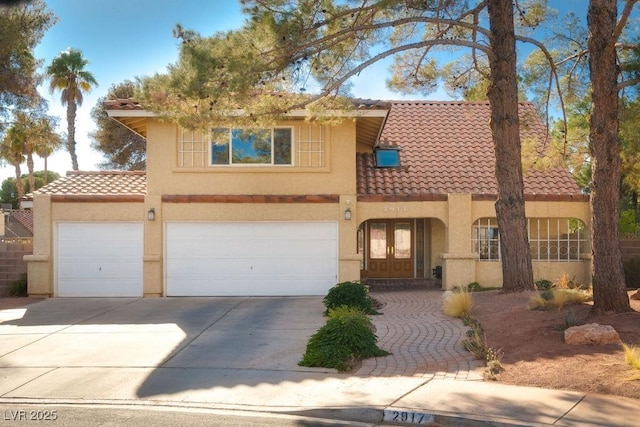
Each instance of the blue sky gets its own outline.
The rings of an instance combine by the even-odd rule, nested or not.
[[[241,27],[245,18],[241,13],[239,3],[235,0],[45,0],[49,9],[57,16],[58,22],[47,32],[35,51],[36,57],[44,60],[43,66],[47,66],[60,52],[70,47],[81,50],[89,63],[86,69],[94,74],[99,85],[86,95],[77,115],[76,126],[77,151],[80,170],[96,170],[98,165],[103,159],[101,154],[91,150],[88,133],[96,127],[89,113],[96,104],[99,97],[104,96],[111,85],[139,76],[146,76],[165,71],[167,65],[177,60],[179,43],[172,35],[172,30],[177,23],[206,35]],[[365,89],[357,96],[400,99],[400,95],[387,93],[383,75],[372,80],[369,73],[360,77]],[[59,117],[62,130],[66,131],[66,109],[60,105],[60,92],[50,95],[46,86],[39,91],[48,99],[50,114]],[[65,151],[61,150],[49,158],[49,169],[64,175],[71,167],[70,155]],[[1,167],[0,172],[0,181],[14,176],[14,167]],[[36,170],[44,169],[44,162],[36,157]],[[26,164],[22,171],[26,174]]]
[[[177,23],[206,35],[241,27],[245,19],[236,0],[45,0],[49,8],[58,17],[58,22],[48,31],[35,51],[36,57],[43,59],[46,67],[62,51],[70,47],[81,50],[89,63],[86,69],[94,74],[99,85],[86,95],[77,115],[76,126],[77,151],[80,170],[97,170],[97,164],[103,160],[101,154],[90,149],[91,140],[87,134],[96,127],[89,115],[99,97],[104,96],[111,85],[139,76],[145,76],[164,71],[167,65],[176,61],[178,53],[178,41],[172,37],[172,30]],[[364,72],[354,81],[353,94],[358,97],[384,99],[422,98],[418,96],[404,97],[388,91],[385,86],[386,70],[384,64]],[[49,101],[50,114],[60,117],[61,130],[66,130],[66,109],[60,105],[59,94],[50,95],[46,86],[40,91]],[[64,175],[71,167],[69,154],[63,149],[49,158],[49,169]],[[580,15],[586,14],[587,0],[561,0],[561,4],[578,9]],[[15,175],[13,167],[2,167],[0,171],[0,181]],[[432,99],[447,99],[441,91],[428,98]],[[44,168],[43,160],[36,158],[36,171]]]

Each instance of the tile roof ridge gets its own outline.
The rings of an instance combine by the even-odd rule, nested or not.
[[[409,99],[405,100],[394,100],[388,101],[394,103],[410,103],[431,104],[488,104],[490,101],[476,101],[454,100],[439,100],[417,99]]]
[[[118,98],[114,99],[110,99],[103,101],[102,105],[104,106],[106,110],[144,110],[143,105],[138,101],[132,98]]]
[[[122,175],[126,176],[127,175],[139,175],[143,176],[146,175],[146,171],[136,171],[114,170],[109,170],[87,171],[81,171],[67,171],[66,175],[67,177],[72,176],[97,176]]]
[[[476,101],[454,100],[393,100],[385,101],[394,104],[417,104],[422,105],[426,104],[441,105],[475,105],[486,106],[490,104],[490,101],[486,100],[484,101],[480,100]],[[518,101],[518,105],[529,105],[534,106],[533,102],[529,101]]]

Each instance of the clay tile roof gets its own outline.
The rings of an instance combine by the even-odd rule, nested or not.
[[[135,171],[74,171],[67,173],[67,176],[60,178],[53,182],[24,197],[41,194],[56,195],[80,195],[103,196],[146,195],[146,176],[145,172]]]
[[[11,218],[16,221],[20,224],[28,231],[33,235],[33,212],[29,210],[16,210],[11,212]]]
[[[351,101],[357,109],[362,110],[388,110],[391,106],[391,102],[382,100],[370,99],[357,98],[353,98]]]
[[[144,107],[138,102],[129,98],[124,99],[108,100],[103,102],[103,106],[108,110],[144,110]]]
[[[490,107],[488,102],[436,101],[394,101],[380,139],[383,144],[400,147],[401,168],[376,168],[373,153],[357,153],[357,193],[363,196],[394,196],[398,197],[468,193],[480,195],[497,195],[497,185],[494,173],[495,161],[491,131],[489,125]],[[568,171],[561,169],[531,170],[525,173],[525,194],[550,195],[580,195],[581,191]],[[542,142],[546,136],[545,128],[531,103],[520,103],[521,138],[536,138]]]

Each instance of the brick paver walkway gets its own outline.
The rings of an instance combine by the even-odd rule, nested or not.
[[[378,346],[392,353],[390,356],[362,360],[362,367],[357,371],[357,375],[390,376],[415,376],[465,380],[482,379],[483,366],[484,361],[479,361],[463,348],[462,343],[468,329],[461,320],[448,317],[442,313],[442,290],[400,290],[398,291],[377,291],[370,294],[375,298],[386,305],[380,310],[384,315],[371,316],[378,338]]]

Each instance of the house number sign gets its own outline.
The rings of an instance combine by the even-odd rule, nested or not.
[[[395,206],[387,206],[383,207],[383,211],[386,212],[403,212],[407,211],[407,207],[403,205],[397,205]]]
[[[429,425],[435,422],[435,417],[431,414],[416,412],[409,410],[405,410],[399,409],[395,410],[385,409],[383,412],[383,421],[387,422],[400,423],[411,425]]]

